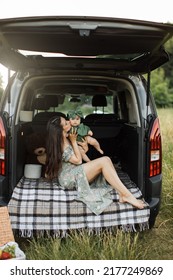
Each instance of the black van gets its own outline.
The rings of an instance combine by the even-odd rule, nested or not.
[[[84,17],[35,17],[33,18],[0,19],[0,62],[14,72],[5,90],[0,106],[0,205],[7,205],[11,197],[13,190],[23,175],[27,156],[26,139],[31,133],[45,130],[48,119],[53,115],[66,114],[69,110],[79,108],[83,111],[84,117],[83,122],[89,126],[100,143],[105,155],[110,156],[114,164],[120,165],[130,178],[140,189],[145,199],[149,204],[151,212],[150,217],[150,226],[153,226],[159,211],[162,183],[162,148],[160,126],[152,94],[150,90],[150,72],[170,60],[169,56],[164,47],[165,42],[170,39],[173,33],[173,26],[169,24],[123,19]],[[100,156],[91,148],[87,154],[91,159]],[[146,73],[147,79],[142,75]]]

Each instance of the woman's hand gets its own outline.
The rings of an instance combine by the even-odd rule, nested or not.
[[[76,142],[77,137],[77,133],[76,129],[72,128],[71,132],[69,133],[68,137],[71,142],[72,143]]]
[[[77,134],[76,130],[72,130],[69,134],[69,136],[68,137],[70,141],[73,148],[74,154],[75,155],[72,155],[69,161],[70,162],[74,164],[78,164],[77,165],[82,163],[82,157],[80,151],[79,152],[79,147],[76,140],[77,138]]]

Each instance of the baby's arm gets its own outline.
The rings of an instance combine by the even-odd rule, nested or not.
[[[88,132],[89,137],[90,136],[94,135],[93,134],[93,133],[90,129]]]

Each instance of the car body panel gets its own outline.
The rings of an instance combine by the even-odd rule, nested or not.
[[[145,73],[158,67],[169,60],[169,56],[165,51],[163,47],[164,43],[173,35],[173,26],[170,24],[165,24],[125,19],[98,18],[90,17],[36,17],[34,18],[26,18],[6,19],[0,21],[0,59],[1,63],[14,70],[26,69],[34,67],[38,68],[42,68],[43,64],[49,66],[49,58],[22,55],[19,51],[22,50],[55,53],[61,53],[67,56],[82,58],[84,59],[93,58],[95,65],[99,68],[103,63],[110,64],[111,68],[117,71],[127,71]],[[78,66],[80,62],[78,59],[76,63]]]

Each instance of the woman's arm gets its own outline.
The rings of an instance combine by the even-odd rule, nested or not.
[[[76,141],[77,135],[77,133],[70,133],[69,135],[69,139],[71,143],[74,153],[75,154],[71,156],[69,160],[69,162],[70,162],[77,165],[82,163],[82,158],[78,145]]]

